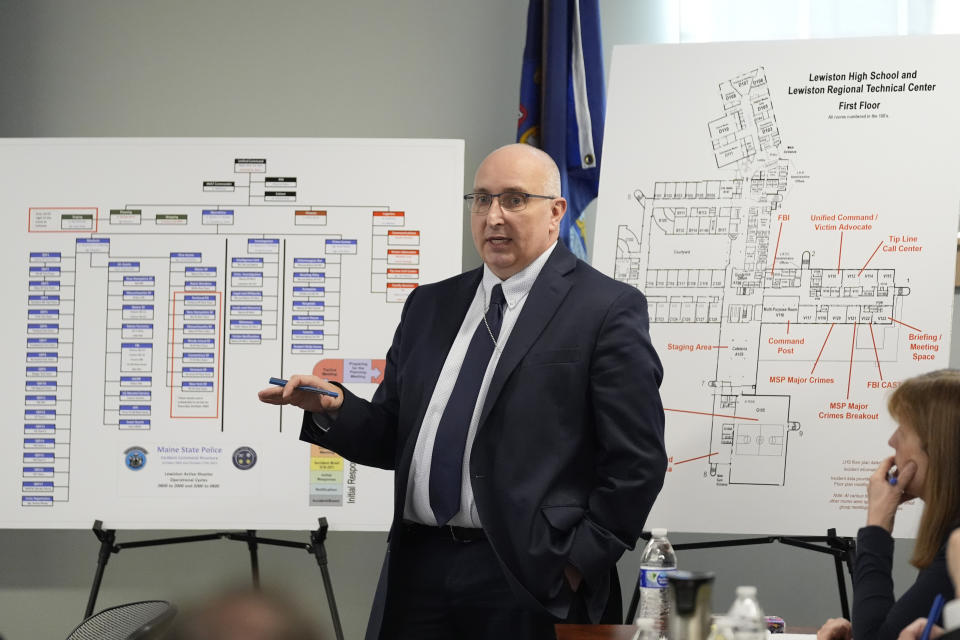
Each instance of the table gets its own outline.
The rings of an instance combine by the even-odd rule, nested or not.
[[[632,625],[556,625],[557,640],[632,640],[636,627]],[[778,634],[772,635],[770,639],[790,637],[794,634],[806,634],[815,635],[817,630],[815,627],[799,627],[793,626],[786,628],[790,635],[784,636]]]
[[[637,628],[633,625],[556,625],[557,640],[631,640]]]

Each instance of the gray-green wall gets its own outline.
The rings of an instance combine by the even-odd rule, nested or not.
[[[527,2],[520,0],[334,0],[257,2],[252,0],[21,0],[0,0],[0,137],[56,136],[397,137],[465,138],[465,185],[486,152],[514,139]],[[84,612],[98,546],[90,531],[0,530],[0,633],[8,640],[64,638]],[[681,553],[681,567],[717,571],[714,608],[727,608],[736,584],[757,584],[764,609],[795,624],[813,625],[839,613],[833,566],[829,557],[779,545]],[[226,585],[249,581],[248,551],[242,543],[219,541],[125,551],[111,558],[97,608],[139,599],[164,598],[182,603]],[[329,562],[346,637],[361,638],[384,550],[385,534],[333,532],[328,541]],[[265,547],[260,554],[262,582],[287,590],[313,611],[319,624],[331,628],[319,570],[311,556],[302,551]],[[601,0],[607,55],[613,43],[663,41],[669,1]],[[913,543],[901,540],[896,563],[897,584],[903,589],[914,575],[905,561]],[[626,595],[637,573],[639,553],[632,552],[619,565]],[[120,541],[167,536],[171,532],[121,532]],[[464,268],[480,264],[464,230]],[[674,534],[674,543],[717,538],[693,534]],[[265,536],[307,539],[306,533],[260,532]],[[774,519],[791,505],[764,505]]]

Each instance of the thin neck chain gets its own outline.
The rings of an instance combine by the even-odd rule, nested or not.
[[[486,316],[489,310],[490,306],[490,302],[488,302],[487,306],[482,315],[482,320],[487,330],[488,334],[493,342],[495,352],[500,352],[500,346],[497,339],[494,335],[488,322]],[[485,286],[483,286],[483,290],[484,298],[487,299]],[[491,296],[492,299],[492,293]]]

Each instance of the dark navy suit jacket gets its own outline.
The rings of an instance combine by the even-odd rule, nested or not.
[[[609,595],[609,575],[620,556],[634,545],[663,482],[666,465],[663,410],[658,390],[663,370],[650,341],[645,297],[635,288],[613,280],[580,261],[558,243],[535,282],[496,366],[473,444],[469,473],[478,513],[489,540],[515,593],[531,607],[540,607],[563,619],[573,595],[562,573],[567,562],[581,571],[588,611],[592,620],[598,620]],[[369,403],[344,389],[344,404],[327,432],[318,428],[306,414],[300,438],[324,446],[357,463],[395,470],[394,525],[402,518],[412,455],[421,422],[447,355],[482,277],[480,268],[440,282],[419,287],[408,297],[388,355],[383,381]]]

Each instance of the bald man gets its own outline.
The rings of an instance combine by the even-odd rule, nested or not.
[[[555,622],[620,622],[622,606],[615,564],[625,550],[632,549],[662,484],[666,466],[660,386],[663,368],[650,342],[645,298],[637,289],[611,279],[578,260],[557,241],[560,221],[566,210],[557,166],[546,153],[518,143],[495,150],[479,165],[472,192],[464,196],[475,245],[484,267],[415,290],[407,300],[389,352],[383,382],[369,403],[342,387],[311,376],[291,376],[287,387],[262,390],[263,402],[293,404],[306,410],[300,438],[337,452],[356,463],[396,470],[394,512],[384,577],[386,592],[381,628],[368,628],[368,638],[538,638],[553,639]],[[338,390],[336,399],[295,390],[304,383]]]

